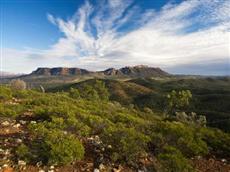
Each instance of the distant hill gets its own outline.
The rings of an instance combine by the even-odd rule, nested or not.
[[[86,70],[87,69],[73,68],[58,67],[56,68],[39,68],[28,75],[37,75],[42,76],[40,75],[47,76],[67,76],[74,75],[78,76],[87,75],[96,75],[94,74],[101,76],[105,75],[106,76],[117,76],[140,77],[165,76],[169,75],[168,73],[164,71],[159,68],[150,67],[142,65],[138,65],[140,66],[128,67],[129,66],[118,69],[112,68],[107,69],[103,71],[98,71],[94,72]]]
[[[0,77],[3,78],[9,78],[18,76],[21,74],[16,74],[8,72],[0,71]]]
[[[159,68],[152,67],[141,65],[137,65],[139,66],[127,66],[119,69],[111,68],[101,71],[90,71],[85,69],[77,68],[58,67],[52,68],[41,67],[37,69],[29,74],[17,76],[12,76],[11,78],[3,79],[0,82],[3,83],[9,83],[10,80],[15,79],[20,79],[24,80],[27,84],[29,88],[33,88],[38,87],[42,85],[47,88],[50,87],[61,85],[65,83],[73,83],[87,80],[96,78],[99,79],[107,79],[126,80],[138,78],[150,78],[161,77],[159,78],[171,77],[172,75],[166,72]]]
[[[129,66],[118,69],[112,68],[110,68],[102,72],[106,75],[115,76],[122,76],[139,77],[144,77],[161,76],[165,76],[169,75],[168,73],[159,68],[157,68],[141,65],[137,65],[139,66],[129,67]]]
[[[39,68],[31,73],[30,75],[36,75],[53,76],[58,76],[75,75],[81,75],[93,73],[89,71],[84,69],[76,68],[68,68],[62,67],[58,67],[56,68]]]

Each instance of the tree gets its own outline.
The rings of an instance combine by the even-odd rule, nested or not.
[[[25,90],[26,88],[26,84],[23,80],[17,79],[13,80],[10,82],[10,84],[11,88],[17,90]]]
[[[100,97],[101,100],[108,101],[109,99],[109,94],[108,90],[105,85],[105,83],[99,80],[96,80],[95,87],[93,88],[95,88],[97,92],[99,97]]]
[[[175,112],[180,111],[186,107],[188,107],[190,101],[192,97],[192,95],[190,91],[188,90],[177,91],[173,90],[172,92],[167,95],[168,109],[168,113],[171,114],[175,114]]]
[[[74,88],[71,88],[69,92],[69,96],[73,98],[77,99],[81,98],[79,90]]]
[[[194,171],[193,167],[191,166],[189,162],[183,155],[179,150],[174,147],[170,146],[165,146],[163,152],[158,155],[157,157],[162,165],[162,171],[169,172],[190,172]]]

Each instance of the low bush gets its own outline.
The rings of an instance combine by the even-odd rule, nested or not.
[[[0,100],[5,100],[3,101],[8,100],[12,98],[12,93],[11,89],[5,86],[0,86]]]
[[[62,130],[56,129],[49,129],[44,126],[44,124],[36,124],[30,126],[30,129],[34,136],[34,137],[33,141],[31,145],[32,150],[40,150],[38,151],[34,151],[37,153],[36,158],[37,159],[41,159],[42,162],[46,164],[57,164],[61,165],[68,164],[77,160],[79,160],[83,158],[84,154],[84,148],[81,142],[73,135],[68,133],[68,134],[64,133]]]
[[[229,157],[230,153],[230,135],[229,133],[225,133],[218,129],[207,128],[203,128],[201,131],[202,134],[205,141],[211,149],[212,153],[216,154],[220,156],[225,156]]]
[[[31,153],[29,149],[25,144],[21,144],[21,145],[17,147],[16,152],[17,157],[21,160],[26,160],[24,161],[29,162],[31,159]]]
[[[157,157],[160,162],[162,166],[162,171],[167,172],[190,172],[194,171],[194,170],[187,159],[185,158],[179,150],[174,147],[169,146],[165,146],[162,152]]]
[[[168,122],[161,122],[153,127],[155,127],[152,139],[154,144],[158,147],[156,144],[156,133],[158,133],[157,136],[161,138],[161,144],[159,145],[171,145],[175,147],[181,151],[185,156],[190,157],[197,155],[204,155],[208,153],[208,149],[207,145],[203,140],[202,134],[200,134],[199,128],[197,129],[184,124],[179,122],[170,122],[166,121]]]
[[[147,136],[137,131],[133,128],[126,128],[121,125],[119,125],[115,127],[111,127],[106,130],[102,137],[103,142],[107,145],[111,145],[111,149],[107,151],[110,152],[110,157],[112,161],[117,162],[125,162],[129,164],[132,164],[138,162],[138,158],[142,155],[145,154],[147,148],[147,144],[150,140],[151,139]]]

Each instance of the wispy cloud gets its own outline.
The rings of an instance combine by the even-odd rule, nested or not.
[[[228,13],[230,10],[230,0],[191,0],[185,1],[179,4],[167,4],[157,11],[153,10],[144,10],[139,7],[131,0],[100,0],[96,5],[92,5],[88,0],[76,12],[70,19],[66,20],[56,17],[51,14],[46,15],[51,24],[55,24],[64,35],[53,45],[49,49],[43,50],[34,50],[20,51],[19,54],[25,63],[30,62],[31,64],[36,60],[40,66],[60,65],[84,67],[90,69],[103,69],[109,67],[120,67],[126,65],[144,64],[163,67],[172,69],[173,67],[193,65],[204,63],[213,65],[216,61],[229,63],[230,54],[229,49],[230,39],[229,35],[230,27],[230,17]],[[9,52],[5,54],[6,57],[10,55]],[[32,56],[36,56],[33,60]]]

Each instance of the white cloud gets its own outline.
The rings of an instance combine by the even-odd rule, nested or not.
[[[191,0],[185,1],[179,4],[166,4],[160,11],[150,10],[145,11],[134,5],[132,0],[104,0],[98,2],[97,6],[94,6],[87,1],[81,8],[79,8],[72,18],[66,21],[60,18],[56,18],[50,14],[47,14],[48,21],[57,26],[64,35],[59,41],[46,50],[14,51],[5,53],[6,58],[9,59],[11,54],[21,58],[21,62],[32,64],[28,70],[37,66],[72,66],[83,67],[95,70],[110,67],[120,67],[126,65],[144,64],[169,68],[182,65],[201,63],[210,63],[217,60],[226,62],[230,57],[229,46],[230,42],[229,38],[230,22],[228,11],[230,11],[229,0],[201,0]],[[13,65],[8,65],[10,70],[14,72],[17,68]],[[14,64],[13,60],[6,60],[7,63]],[[127,27],[133,26],[126,30]],[[34,60],[31,56],[35,56]]]

